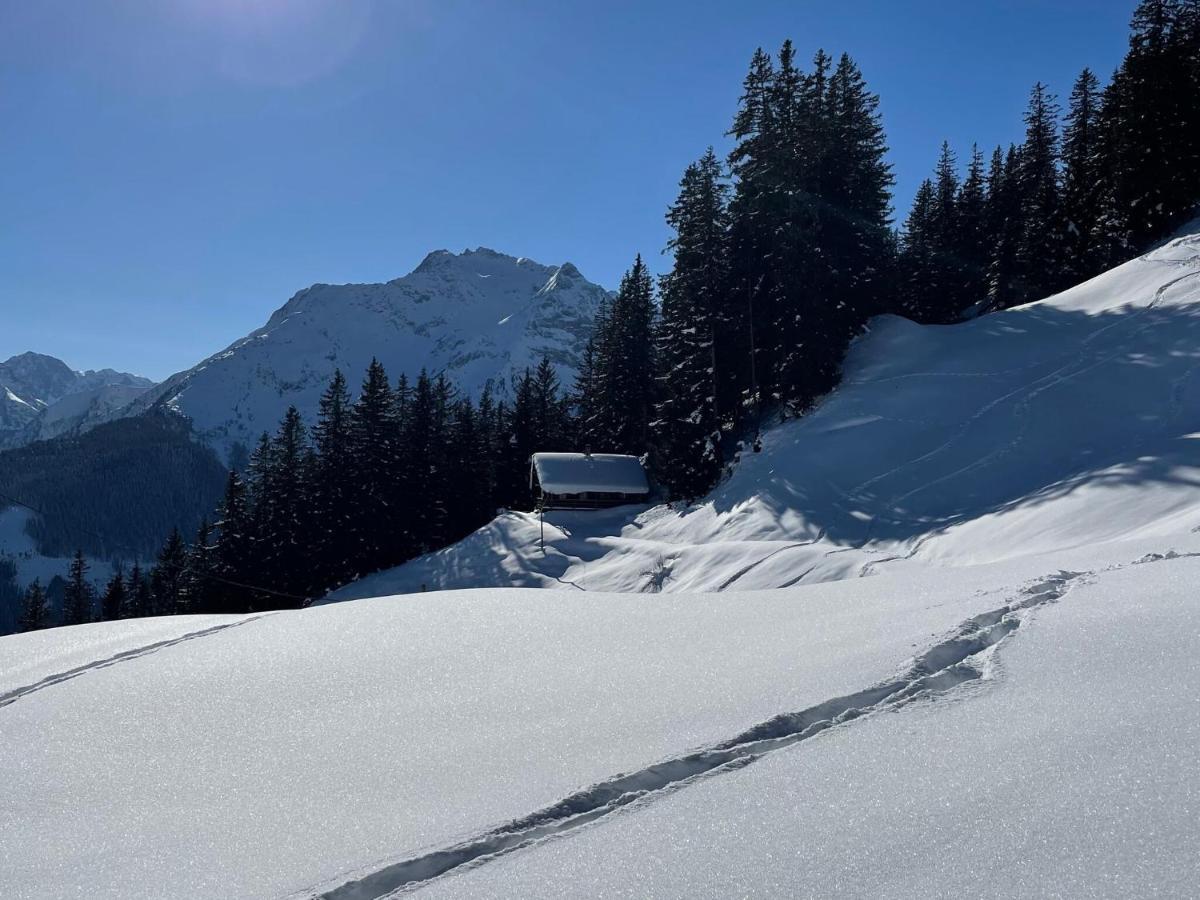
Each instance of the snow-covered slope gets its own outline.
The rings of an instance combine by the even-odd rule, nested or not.
[[[5,897],[192,897],[381,900],[418,888],[431,896],[888,896],[1189,896],[1200,879],[1199,703],[1200,447],[1200,238],[1185,239],[1055,299],[950,329],[883,320],[855,350],[845,385],[812,416],[779,429],[702,505],[555,516],[540,554],[533,517],[512,513],[447,551],[354,587],[520,584],[552,589],[477,589],[389,596],[257,616],[110,623],[0,638],[0,857]]]
[[[548,355],[566,384],[572,379],[604,289],[586,280],[570,262],[553,268],[481,248],[456,255],[442,250],[430,254],[411,274],[384,284],[316,285],[300,292],[273,314],[265,326],[191,369],[173,376],[132,406],[133,413],[161,403],[190,418],[198,434],[227,455],[235,443],[250,446],[264,430],[273,432],[288,405],[295,405],[310,422],[316,415],[318,398],[338,367],[356,388],[372,357],[379,359],[393,379],[403,372],[414,378],[421,368],[446,374],[463,390],[476,396],[489,380],[503,393],[512,374]]]
[[[844,382],[814,414],[766,433],[761,454],[745,453],[732,475],[704,502],[690,508],[547,514],[545,554],[539,548],[537,518],[517,512],[504,515],[457,545],[336,592],[340,598],[419,590],[508,584],[622,591],[707,591],[780,587],[869,574],[905,566],[968,565],[1135,537],[1167,537],[1200,528],[1200,236],[1193,233],[1050,299],[954,326],[922,327],[895,317],[879,319],[851,351]]]
[[[1200,811],[1191,763],[1200,726],[1200,670],[1194,663],[1200,559],[1168,555],[1166,545],[1142,541],[978,567],[896,573],[782,591],[660,596],[533,590],[480,590],[376,599],[260,616],[112,623],[0,638],[0,861],[7,898],[63,897],[384,898],[411,881],[453,896],[761,896],[918,894],[1020,895],[1042,875],[1056,894],[1154,896],[1200,878],[1195,846]],[[1195,553],[1200,535],[1171,545]]]
[[[46,355],[27,352],[0,363],[0,449],[15,447],[37,440],[49,439],[108,420],[154,385],[149,379],[108,369],[77,372],[60,360]]]

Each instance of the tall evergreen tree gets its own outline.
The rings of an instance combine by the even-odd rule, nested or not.
[[[384,367],[374,358],[368,368],[360,394],[352,408],[350,418],[350,445],[354,460],[352,536],[355,574],[363,574],[378,567],[377,561],[387,557],[395,533],[400,511],[394,503],[394,477],[398,464],[400,431],[397,426],[395,401]]]
[[[354,550],[352,542],[354,509],[353,462],[351,439],[351,401],[345,377],[340,370],[336,370],[319,403],[318,419],[313,429],[313,439],[316,455],[312,481],[311,548],[323,576],[314,584],[314,588],[331,588],[349,580],[354,571]]]
[[[84,624],[92,621],[95,596],[94,588],[87,577],[89,566],[81,550],[77,550],[68,569],[68,575],[64,595],[62,623],[66,625]]]
[[[51,614],[49,602],[46,593],[42,587],[39,579],[35,579],[26,589],[23,596],[20,616],[18,622],[19,629],[26,632],[43,629],[49,627]]]
[[[595,401],[600,450],[639,454],[646,452],[649,442],[649,424],[652,418],[654,398],[654,363],[653,336],[655,324],[655,308],[651,276],[639,253],[633,266],[625,275],[598,334],[596,356],[598,395]]]
[[[120,618],[135,618],[151,615],[152,599],[150,592],[149,580],[144,574],[139,564],[135,562],[132,566],[126,588],[127,605],[120,613]]]
[[[979,308],[984,304],[987,288],[987,272],[991,250],[989,243],[986,176],[983,155],[977,145],[973,145],[970,161],[956,200],[956,234],[952,243],[960,272],[959,313],[968,308]]]
[[[661,316],[658,333],[659,398],[654,425],[658,478],[677,496],[693,498],[713,485],[721,469],[722,396],[729,397],[738,366],[732,358],[738,348],[725,340],[724,325],[728,318],[726,287],[729,273],[727,191],[719,161],[710,147],[704,157],[687,168],[681,181],[679,196],[666,215],[673,234],[667,248],[673,252],[673,269],[660,280]],[[725,412],[724,426],[733,427],[735,408]]]
[[[1021,295],[1017,288],[1018,268],[1018,252],[1024,233],[1022,214],[1023,188],[1021,177],[1021,153],[1017,147],[1011,145],[1005,155],[997,148],[989,170],[988,193],[989,236],[992,243],[992,255],[989,263],[987,307],[989,311],[1005,308],[1019,301]]]
[[[104,620],[111,621],[122,618],[122,612],[127,608],[128,602],[125,579],[123,573],[118,569],[113,575],[107,584],[101,602],[101,615]]]
[[[253,516],[249,505],[248,488],[236,471],[231,471],[226,482],[226,488],[215,525],[216,538],[212,553],[214,576],[220,579],[220,587],[209,597],[210,607],[198,611],[212,613],[246,612],[256,608],[254,595],[244,585],[253,584],[256,549]],[[135,595],[134,577],[140,573],[135,565],[129,589],[131,596]]]
[[[1091,71],[1085,68],[1078,77],[1071,92],[1063,135],[1063,180],[1062,207],[1065,224],[1064,245],[1064,266],[1068,282],[1077,283],[1098,274],[1114,254],[1103,245],[1101,224],[1104,208],[1102,163],[1099,144],[1100,92],[1099,81]]]
[[[1101,140],[1108,191],[1103,235],[1108,242],[1135,250],[1164,235],[1195,212],[1200,196],[1200,130],[1196,110],[1196,87],[1200,80],[1200,37],[1195,0],[1141,0],[1132,17],[1129,51],[1105,91],[1100,122]]]
[[[178,529],[173,529],[156,558],[156,564],[150,576],[150,587],[152,614],[162,616],[187,612],[186,573],[188,558],[188,548]]]
[[[1066,227],[1063,221],[1059,184],[1058,109],[1055,97],[1039,82],[1033,88],[1025,115],[1026,133],[1020,156],[1021,214],[1022,228],[1016,251],[1015,302],[1020,303],[1042,298],[1064,286],[1062,273]]]

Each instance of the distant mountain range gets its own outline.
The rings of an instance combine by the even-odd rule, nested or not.
[[[149,379],[111,369],[76,371],[61,360],[44,354],[25,352],[0,363],[0,449],[7,449],[91,427],[113,418],[154,385]]]
[[[608,292],[585,278],[570,262],[555,267],[481,248],[457,253],[434,251],[410,274],[383,284],[314,285],[301,291],[271,315],[265,325],[212,356],[156,385],[147,379],[111,370],[76,372],[58,358],[27,352],[0,364],[0,450],[84,430],[117,418],[165,408],[189,420],[197,436],[228,461],[235,446],[251,447],[263,431],[273,431],[289,405],[295,405],[311,424],[321,395],[336,368],[356,387],[372,358],[378,358],[391,376],[444,373],[463,391],[476,397],[489,383],[499,396],[508,393],[512,377],[547,355],[566,386],[573,380],[597,311]]]

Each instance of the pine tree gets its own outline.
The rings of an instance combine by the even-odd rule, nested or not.
[[[348,581],[353,574],[354,549],[350,539],[353,529],[353,510],[354,489],[351,481],[353,469],[350,426],[351,402],[345,377],[340,370],[336,370],[319,403],[318,420],[312,431],[316,454],[312,483],[311,546],[314,559],[322,576],[313,586],[318,589],[334,587]]]
[[[236,471],[231,471],[227,479],[225,492],[215,525],[216,538],[212,553],[214,576],[220,579],[219,586],[209,598],[211,607],[197,611],[212,613],[228,613],[247,612],[256,608],[254,594],[242,585],[253,584],[253,568],[255,555],[253,518],[249,505],[247,486]],[[136,593],[132,580],[138,570],[135,565],[129,590],[131,596]]]
[[[1078,77],[1071,92],[1063,135],[1063,183],[1062,204],[1066,230],[1064,238],[1064,266],[1070,283],[1080,282],[1100,273],[1114,253],[1103,245],[1101,223],[1104,209],[1103,176],[1099,144],[1100,92],[1098,78],[1086,67]]]
[[[987,270],[990,257],[986,181],[983,156],[977,145],[973,145],[970,162],[956,200],[956,234],[952,242],[960,276],[960,288],[958,295],[959,313],[968,308],[978,309],[984,305],[987,289]]]
[[[177,614],[186,611],[185,576],[187,565],[187,547],[177,527],[171,533],[157,556],[156,564],[150,576],[151,614],[160,616]]]
[[[69,567],[63,603],[63,625],[73,625],[84,624],[92,621],[95,595],[94,589],[87,577],[89,566],[81,550],[77,550]]]
[[[265,484],[269,486],[256,510],[260,530],[260,568],[255,581],[277,591],[303,596],[309,588],[306,577],[309,537],[313,524],[309,517],[310,511],[307,432],[298,410],[292,405],[286,411],[264,461]]]
[[[1166,234],[1193,213],[1200,198],[1200,127],[1196,112],[1196,87],[1200,80],[1200,29],[1195,0],[1141,0],[1132,17],[1129,51],[1104,93],[1100,132],[1108,194],[1103,234],[1107,242],[1135,250]]]
[[[1065,231],[1060,200],[1058,136],[1057,132],[1058,108],[1055,97],[1040,82],[1034,85],[1025,117],[1026,133],[1020,156],[1021,213],[1022,227],[1016,250],[1015,303],[1037,300],[1064,287],[1062,272]]]
[[[20,630],[25,632],[43,629],[50,626],[50,608],[48,598],[40,583],[40,579],[36,579],[27,587],[23,596],[20,617],[18,623]]]
[[[353,458],[353,514],[351,535],[354,555],[353,567],[356,574],[364,574],[379,567],[379,562],[394,553],[393,537],[399,529],[399,510],[394,502],[394,478],[398,465],[400,435],[396,420],[395,400],[384,367],[374,358],[369,366],[358,398],[350,411],[350,445]]]
[[[219,606],[221,586],[215,579],[215,548],[213,544],[214,527],[207,520],[203,520],[199,526],[194,540],[188,549],[184,580],[183,592],[185,599],[183,606],[185,611],[192,613],[208,612]]]
[[[662,310],[657,337],[660,395],[653,424],[658,476],[676,497],[697,497],[713,485],[722,467],[720,396],[729,396],[731,376],[737,370],[730,357],[737,349],[726,341],[722,326],[730,312],[725,307],[729,264],[728,247],[727,187],[718,161],[711,147],[702,159],[688,167],[681,181],[679,197],[669,210],[666,219],[674,234],[667,246],[675,258],[672,270],[659,281]],[[734,425],[731,409],[727,427]]]
[[[989,172],[988,189],[988,204],[989,236],[992,246],[992,255],[989,263],[987,307],[988,311],[1006,308],[1019,300],[1016,282],[1018,269],[1017,256],[1023,233],[1022,206],[1023,202],[1020,151],[1011,144],[1006,154],[1001,154],[1000,147],[996,149]]]
[[[643,454],[649,445],[649,424],[652,417],[654,398],[654,364],[653,335],[655,324],[655,309],[652,279],[639,253],[633,266],[625,275],[604,320],[597,323],[595,364],[597,387],[594,418],[601,451]],[[535,390],[531,376],[530,391]]]
[[[929,323],[938,321],[941,313],[940,293],[941,283],[935,219],[935,189],[931,179],[925,179],[918,188],[911,208],[902,228],[900,243],[901,309],[906,316],[918,322]]]
[[[111,621],[122,618],[122,614],[128,605],[125,577],[119,568],[108,582],[101,601],[101,615],[104,620]]]
[[[126,588],[126,607],[119,613],[122,619],[142,617],[151,615],[152,598],[150,594],[150,588],[149,579],[145,577],[139,565],[135,562],[131,569]]]

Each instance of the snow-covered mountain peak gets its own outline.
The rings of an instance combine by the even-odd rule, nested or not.
[[[310,422],[315,417],[318,399],[336,368],[356,385],[373,357],[381,361],[390,375],[443,372],[465,392],[476,396],[487,384],[505,394],[512,376],[546,355],[555,364],[564,383],[572,380],[605,289],[588,281],[574,265],[549,266],[482,247],[455,253],[442,249],[430,252],[410,274],[382,284],[316,284],[297,293],[271,316],[265,326],[189,370],[179,373],[134,406],[137,411],[161,404],[190,418],[200,435],[226,454],[238,443],[249,447],[262,431],[273,431],[288,405],[295,405]]]
[[[0,363],[0,448],[12,448],[102,421],[154,384],[148,379],[111,369],[76,371],[58,358],[27,350]]]

